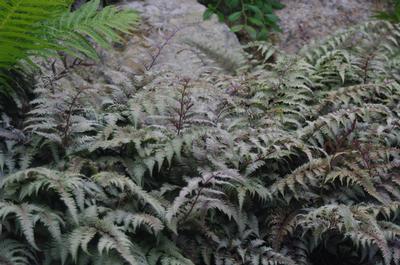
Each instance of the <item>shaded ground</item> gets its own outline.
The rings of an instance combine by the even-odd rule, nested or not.
[[[144,87],[162,87],[172,80],[187,77],[197,80],[203,80],[209,78],[210,74],[219,74],[219,69],[224,69],[223,74],[231,74],[240,66],[243,61],[240,44],[236,37],[225,24],[219,23],[215,17],[208,21],[203,21],[202,17],[205,7],[201,5],[195,0],[127,0],[120,3],[121,7],[137,9],[141,14],[142,22],[134,36],[128,38],[127,42],[120,49],[111,51],[102,51],[103,65],[96,67],[88,68],[80,74],[76,73],[70,78],[63,79],[63,86],[75,87],[88,83],[105,83],[109,86],[123,88],[127,94]],[[367,20],[373,15],[374,11],[383,7],[377,0],[280,0],[288,6],[277,14],[281,16],[283,32],[280,38],[280,47],[284,50],[294,53],[301,47],[315,38],[322,38],[341,28],[351,26]]]
[[[342,28],[354,25],[367,20],[371,18],[375,11],[385,7],[384,0],[281,0],[287,7],[277,13],[281,19],[281,26],[283,29],[283,33],[281,37],[280,47],[289,52],[295,52],[305,44],[314,39],[320,39]]]

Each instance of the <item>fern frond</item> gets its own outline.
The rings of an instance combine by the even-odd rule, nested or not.
[[[92,0],[73,12],[65,12],[54,19],[48,21],[44,24],[48,31],[47,34],[68,52],[77,57],[81,57],[80,54],[92,59],[98,59],[97,53],[90,42],[87,39],[87,37],[104,48],[110,47],[110,43],[114,41],[120,41],[121,39],[117,32],[129,33],[131,28],[138,24],[138,14],[132,10],[126,9],[121,11],[112,6],[108,6],[99,11],[100,0]]]
[[[102,256],[104,252],[108,253],[112,250],[118,252],[125,261],[132,265],[140,264],[137,258],[133,252],[133,244],[126,235],[122,232],[120,228],[106,221],[98,219],[91,220],[86,218],[86,225],[78,227],[72,231],[69,237],[70,252],[74,260],[77,260],[79,248],[80,248],[86,253],[90,255],[88,248],[88,243],[95,239],[96,235],[99,237],[97,241],[97,251]]]
[[[23,203],[21,204],[16,204],[9,202],[0,202],[0,217],[3,221],[11,215],[15,215],[17,219],[20,228],[27,241],[35,250],[40,250],[35,241],[34,232],[34,226],[37,220],[36,214],[37,215],[46,210],[39,206],[32,204]]]
[[[158,215],[162,218],[165,216],[165,209],[159,201],[154,197],[137,185],[131,180],[127,177],[116,174],[118,173],[108,172],[102,172],[92,176],[94,181],[104,188],[115,186],[122,191],[128,190],[132,195],[139,197],[145,204],[149,204]]]
[[[157,218],[151,215],[147,214],[135,214],[120,210],[116,210],[108,213],[105,219],[119,225],[124,225],[124,230],[135,232],[139,227],[144,225],[146,226],[155,233],[159,233],[164,227],[163,223]]]
[[[60,196],[60,200],[64,202],[74,220],[78,220],[77,214],[78,215],[77,203],[74,198],[73,191],[78,189],[83,189],[83,182],[80,175],[56,171],[45,168],[33,168],[25,171],[22,171],[8,177],[2,182],[2,186],[8,188],[17,185],[21,185],[19,190],[19,198],[22,200],[30,196],[38,194],[41,191],[48,191],[53,190]]]
[[[15,240],[7,239],[2,239],[0,242],[0,260],[1,264],[14,265],[23,265],[38,264],[34,255],[29,248],[25,245]]]
[[[67,9],[68,5],[66,1],[62,0],[52,0],[46,1],[40,0],[36,1],[30,0],[13,0],[9,1],[2,1],[0,8],[0,52],[0,68],[10,68],[21,59],[27,59],[28,57],[36,52],[45,50],[52,47],[50,43],[40,37],[43,32],[43,27],[40,26],[41,23],[58,15],[60,11]]]

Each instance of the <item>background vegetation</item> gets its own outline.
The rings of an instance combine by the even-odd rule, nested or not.
[[[382,11],[378,12],[377,16],[376,16],[377,18],[390,21],[394,23],[398,23],[400,20],[400,1],[398,0],[392,0],[392,6],[391,10]]]
[[[276,0],[231,0],[227,1],[215,0],[200,0],[200,3],[207,5],[207,9],[204,14],[204,19],[209,19],[213,14],[217,14],[219,21],[224,21],[230,25],[232,31],[242,34],[253,40],[265,40],[269,39],[271,31],[279,31],[280,29],[278,24],[279,18],[274,14],[274,10],[285,8],[283,4]]]

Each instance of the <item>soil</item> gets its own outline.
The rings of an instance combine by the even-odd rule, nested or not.
[[[279,37],[279,47],[286,51],[294,53],[304,45],[315,39],[320,39],[343,28],[358,24],[365,21],[370,20],[377,11],[387,8],[387,1],[381,0],[280,0],[287,7],[277,12],[281,20],[281,25],[283,32]]]

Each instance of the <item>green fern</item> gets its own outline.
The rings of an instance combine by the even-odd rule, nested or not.
[[[100,11],[98,11],[100,0],[93,0],[74,12],[68,11],[72,1],[68,0],[40,0],[36,1],[30,0],[7,0],[0,3],[0,35],[1,39],[0,44],[0,69],[7,71],[23,61],[33,64],[31,60],[32,56],[57,56],[57,52],[63,51],[74,56],[80,57],[85,56],[92,59],[98,59],[97,53],[93,46],[87,38],[88,36],[93,41],[103,47],[108,47],[110,42],[121,40],[117,32],[129,32],[130,27],[137,23],[138,17],[136,13],[129,10],[119,11],[114,7],[107,7]],[[7,88],[6,83],[6,78],[1,78],[1,93],[8,92],[3,88]]]

